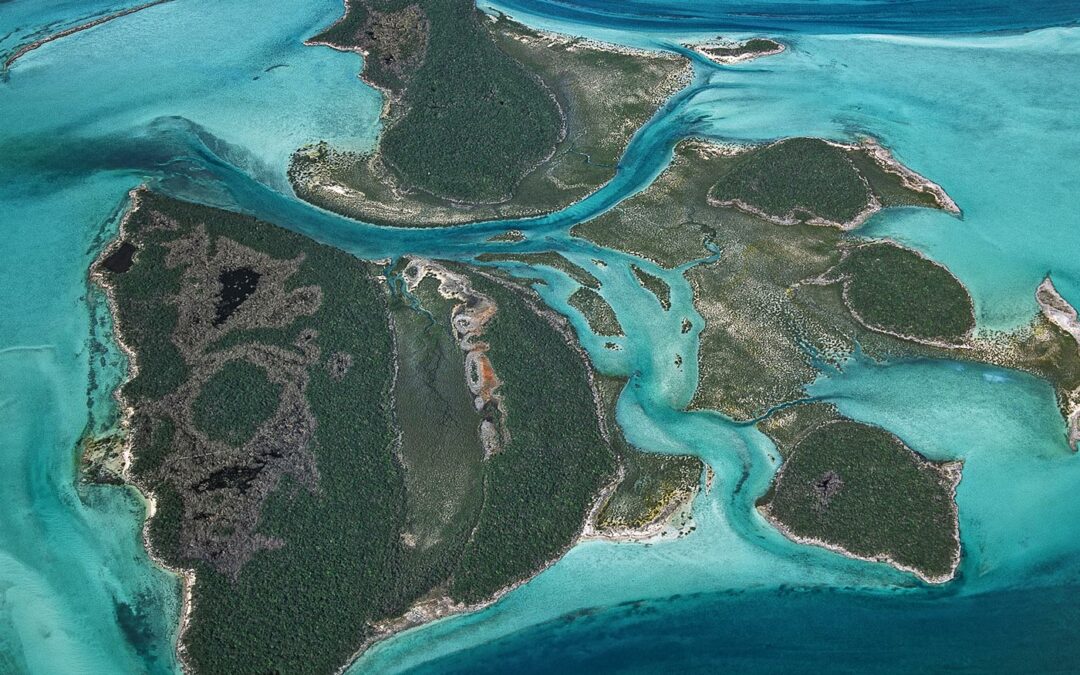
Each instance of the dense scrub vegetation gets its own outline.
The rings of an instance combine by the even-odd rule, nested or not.
[[[592,331],[599,335],[614,336],[623,335],[622,328],[614,311],[604,298],[593,289],[586,287],[581,287],[570,296],[568,303],[583,314]]]
[[[344,48],[362,48],[367,54],[363,77],[386,90],[390,102],[384,135],[374,155],[341,152],[321,143],[295,153],[289,175],[298,194],[318,205],[368,221],[403,226],[439,225],[537,214],[557,210],[585,196],[612,178],[629,138],[689,76],[688,60],[669,54],[636,54],[604,50],[576,38],[542,35],[504,17],[493,19],[477,12],[470,0],[430,0],[414,4],[365,0],[351,3],[344,19],[316,39]]]
[[[921,339],[962,342],[974,328],[975,320],[972,302],[964,286],[945,268],[912,251],[887,242],[880,242],[853,247],[848,250],[840,269],[845,276],[845,297],[852,310],[870,326]]]
[[[452,595],[466,601],[478,601],[505,586],[506,579],[526,577],[563,551],[580,530],[598,489],[613,476],[617,460],[600,427],[588,371],[582,357],[567,341],[567,336],[528,306],[524,292],[478,276],[473,276],[474,288],[492,298],[500,308],[487,333],[490,359],[503,383],[500,392],[505,402],[511,442],[488,462],[487,497],[477,528],[451,584]]]
[[[281,386],[270,382],[262,368],[246,361],[229,361],[206,382],[194,403],[194,414],[196,426],[210,438],[234,445],[242,445],[253,436],[257,427],[271,416],[277,406],[281,392]]]
[[[341,665],[358,646],[368,620],[402,611],[420,590],[406,577],[399,536],[404,504],[402,478],[390,451],[393,434],[386,405],[392,373],[392,351],[383,295],[365,264],[347,255],[254,219],[143,193],[142,205],[128,223],[126,235],[140,247],[130,271],[108,277],[115,286],[120,326],[139,363],[139,376],[125,386],[124,395],[136,408],[133,476],[157,496],[158,509],[150,528],[152,545],[172,565],[196,569],[195,612],[185,639],[188,657],[199,673],[328,672]],[[302,331],[315,328],[324,359],[310,366],[306,398],[318,422],[313,450],[318,468],[318,489],[313,491],[285,477],[263,506],[257,532],[282,544],[259,552],[232,578],[206,561],[188,556],[180,538],[190,519],[191,494],[181,494],[174,485],[174,473],[185,469],[171,461],[180,434],[154,404],[183,383],[187,369],[171,338],[176,325],[174,300],[182,270],[165,264],[163,244],[201,227],[218,243],[227,238],[280,259],[307,256],[291,286],[318,284],[325,298],[314,315],[301,317],[288,326],[249,331],[248,343],[291,348]],[[212,380],[215,396],[248,402],[249,378]],[[338,351],[352,354],[353,364],[342,378],[331,377],[324,357]],[[217,500],[230,501],[230,489],[222,490]],[[241,419],[249,413],[239,405],[233,412]],[[222,417],[214,422],[226,428],[231,420]],[[164,219],[176,227],[155,227]],[[340,414],[361,409],[365,414]]]
[[[367,62],[374,65],[368,73],[374,83],[391,89],[398,107],[380,142],[381,158],[404,185],[454,200],[473,202],[505,201],[529,168],[551,154],[564,133],[559,106],[551,93],[539,79],[496,46],[472,0],[381,0],[358,0],[349,3],[345,18],[318,38],[345,46],[362,46],[371,52]],[[393,72],[402,61],[410,63],[402,72]],[[410,6],[415,17],[404,14]],[[389,39],[375,39],[389,32]],[[401,23],[408,28],[394,30]]]
[[[720,202],[737,201],[757,209],[774,218],[796,220],[820,218],[836,222],[846,222],[856,217],[869,202],[870,192],[844,150],[817,139],[793,138],[739,154],[725,167],[711,191],[710,196]]]
[[[430,278],[409,294],[383,286],[368,263],[255,219],[142,192],[123,235],[136,252],[131,268],[97,270],[115,291],[119,326],[139,365],[139,375],[124,386],[123,394],[134,410],[132,478],[156,497],[157,509],[148,529],[154,550],[169,564],[196,571],[193,619],[183,639],[187,657],[196,671],[209,673],[328,672],[342,665],[372,632],[371,623],[400,615],[420,598],[439,594],[475,603],[540,569],[572,545],[601,487],[610,481],[622,456],[611,444],[596,406],[588,364],[562,320],[541,310],[532,292],[487,278],[474,268],[460,268],[499,308],[482,335],[499,378],[509,440],[486,460],[477,437],[479,416],[465,382],[464,359],[450,325],[459,301],[443,298]],[[213,282],[238,263],[260,275],[258,287],[219,325],[212,325],[221,293]]]
[[[786,455],[784,463],[761,507],[795,536],[834,544],[856,555],[869,558],[887,557],[898,564],[916,570],[926,578],[950,577],[959,548],[956,507],[952,493],[958,474],[923,458],[890,433],[880,428],[837,417],[808,429]]]

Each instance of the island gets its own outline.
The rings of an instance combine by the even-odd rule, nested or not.
[[[632,134],[690,80],[690,61],[672,54],[631,49],[531,30],[503,16],[492,17],[478,11],[471,0],[425,0],[409,3],[348,2],[344,17],[310,42],[364,54],[363,79],[384,93],[383,130],[372,153],[347,153],[322,142],[297,151],[289,173],[296,194],[319,206],[369,222],[399,226],[442,225],[540,214],[558,210],[590,194],[614,176],[618,162]]]
[[[974,307],[966,288],[945,267],[894,241],[860,237],[850,231],[880,208],[920,207],[960,213],[941,187],[905,168],[871,138],[849,145],[802,137],[760,145],[734,146],[688,139],[677,146],[672,164],[650,187],[598,217],[575,226],[572,233],[601,245],[635,254],[670,269],[682,267],[694,293],[695,310],[706,320],[699,337],[699,383],[690,407],[718,411],[736,420],[754,423],[778,442],[775,418],[805,399],[805,388],[829,368],[841,367],[855,352],[877,360],[947,358],[978,362],[1027,371],[1053,384],[1075,448],[1077,433],[1080,363],[1075,316],[1045,282],[1038,295],[1044,311],[1030,325],[1009,334],[976,333]],[[795,540],[817,543],[864,558],[886,560],[931,582],[947,581],[954,573],[956,510],[937,501],[924,506],[936,510],[919,517],[920,527],[934,528],[935,554],[925,558],[904,553],[913,543],[900,538],[903,515],[891,498],[887,510],[872,502],[886,492],[854,486],[872,484],[835,469],[836,459],[858,444],[881,456],[891,486],[919,477],[928,494],[951,494],[960,467],[934,464],[883,430],[870,431],[850,420],[818,427],[805,446],[792,444],[791,458],[802,456],[799,464],[781,469],[765,507],[770,519]],[[832,470],[846,483],[844,509],[814,510],[814,491],[805,488]],[[866,540],[868,531],[893,532],[884,540]],[[836,489],[841,483],[826,479],[823,490]],[[866,465],[851,465],[845,470],[865,473]],[[904,536],[931,537],[926,530]]]
[[[758,501],[759,510],[785,535],[802,543],[819,545],[859,559],[886,562],[931,584],[951,580],[960,561],[960,541],[955,491],[961,477],[961,462],[931,462],[884,429],[846,419],[827,403],[810,403],[788,407],[771,416],[760,425],[775,441],[785,460],[769,492]]]
[[[630,539],[660,535],[683,508],[696,492],[704,466],[694,457],[655,458],[628,445],[614,423],[614,406],[623,384],[597,375],[565,319],[543,307],[533,291],[493,268],[405,257],[389,271],[268,223],[142,189],[135,191],[117,238],[94,264],[91,277],[105,288],[132,375],[119,392],[125,419],[118,434],[84,442],[84,467],[91,478],[134,483],[150,500],[145,544],[161,563],[185,575],[186,597],[180,651],[184,665],[197,672],[333,672],[375,641],[405,627],[484,605],[551,564],[582,536]]]
[[[733,41],[720,38],[710,42],[698,44],[687,45],[692,49],[713,62],[724,65],[731,65],[783,52],[786,48],[784,44],[773,39],[757,37],[742,41]]]

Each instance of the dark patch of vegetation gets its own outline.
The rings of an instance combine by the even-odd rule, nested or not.
[[[622,328],[614,311],[599,293],[587,287],[581,287],[570,296],[569,303],[584,315],[591,329],[598,335],[617,336],[622,334]]]
[[[773,52],[782,47],[781,44],[773,40],[764,38],[753,38],[733,46],[706,46],[699,48],[704,52],[711,56],[726,58],[735,57],[752,54],[764,54]]]
[[[645,271],[636,265],[632,265],[631,269],[640,284],[654,295],[665,311],[670,309],[671,305],[670,298],[670,288],[666,282],[662,279]]]
[[[218,276],[221,289],[215,309],[214,327],[222,325],[257,288],[259,279],[261,275],[256,271],[248,267],[242,267],[224,271]]]
[[[553,251],[548,251],[539,253],[522,253],[518,254],[510,253],[503,254],[487,253],[477,256],[477,262],[497,262],[501,261],[514,262],[519,262],[531,265],[544,265],[560,271],[566,274],[582,286],[595,290],[600,288],[600,282],[591,274],[584,269],[561,254]]]
[[[927,340],[962,342],[975,327],[973,304],[964,286],[945,268],[912,251],[887,242],[878,242],[849,248],[840,269],[844,275],[845,297],[852,310],[871,327]]]
[[[844,150],[818,139],[794,137],[742,153],[734,157],[719,174],[710,194],[713,199],[722,202],[739,201],[778,219],[806,220],[816,218],[841,223],[854,219],[869,203],[870,191]]]
[[[134,256],[137,250],[135,246],[129,242],[123,241],[101,262],[102,267],[108,271],[114,273],[123,273],[129,270],[133,262]]]
[[[210,438],[236,446],[242,445],[251,439],[259,425],[269,419],[277,407],[282,388],[268,379],[264,369],[247,361],[227,361],[203,386],[193,405],[195,425]]]
[[[956,537],[957,510],[952,495],[952,479],[940,464],[930,463],[884,429],[839,418],[812,427],[791,449],[763,506],[769,514],[797,536],[833,543],[856,555],[871,558],[887,557],[928,577],[949,576],[960,545]]]

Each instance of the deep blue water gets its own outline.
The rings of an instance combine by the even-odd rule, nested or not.
[[[673,33],[714,32],[802,33],[951,34],[1020,31],[1074,24],[1078,19],[1076,3],[1069,0],[1041,0],[1034,2],[1011,2],[995,0],[851,0],[844,2],[781,0],[738,0],[734,1],[670,0],[499,0],[498,5],[513,13],[523,13],[610,29],[637,31],[668,31]]]
[[[284,176],[291,150],[320,138],[355,149],[371,148],[379,130],[380,97],[357,79],[358,57],[301,44],[340,13],[338,0],[278,3],[177,0],[47,45],[20,59],[0,86],[0,438],[0,672],[173,672],[178,585],[147,559],[137,536],[145,506],[131,490],[77,487],[73,447],[85,429],[106,430],[117,415],[110,394],[125,372],[99,297],[86,283],[86,267],[112,233],[127,190],[143,181],[174,194],[249,212],[366,258],[418,254],[465,259],[487,250],[559,250],[596,273],[627,334],[609,351],[566,301],[576,286],[552,269],[530,271],[548,280],[542,299],[569,317],[599,370],[631,378],[617,417],[631,441],[650,452],[694,452],[716,469],[716,486],[695,503],[693,536],[651,544],[582,543],[550,569],[488,609],[407,632],[370,650],[353,671],[714,671],[724,667],[765,671],[1080,671],[1073,597],[1080,582],[1080,462],[1063,444],[1064,427],[1048,384],[1019,373],[942,361],[878,364],[856,360],[815,384],[808,393],[836,403],[848,416],[886,426],[928,457],[966,460],[958,495],[964,556],[958,581],[931,589],[887,566],[854,561],[785,540],[752,509],[778,464],[774,448],[760,433],[711,413],[683,411],[696,384],[698,316],[679,273],[567,236],[569,228],[645,188],[666,165],[677,140],[692,135],[737,142],[806,134],[838,139],[873,133],[906,164],[943,185],[965,210],[963,218],[914,209],[884,213],[867,224],[862,234],[899,238],[948,265],[972,290],[981,329],[1011,330],[1030,321],[1035,287],[1048,272],[1071,302],[1080,305],[1080,104],[1073,84],[1080,75],[1080,7],[1074,2],[577,2],[509,1],[485,5],[544,28],[671,50],[681,38],[728,32],[781,33],[792,47],[785,54],[727,69],[698,62],[694,81],[635,136],[609,186],[559,213],[526,221],[424,230],[377,228],[314,209],[293,197]],[[122,7],[124,3],[0,2],[0,51]],[[664,312],[628,271],[632,262],[664,277],[672,287],[672,311]],[[530,237],[517,245],[484,242],[511,225]]]

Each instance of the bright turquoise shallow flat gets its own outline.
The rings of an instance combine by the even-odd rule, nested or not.
[[[610,186],[559,214],[518,224],[585,265],[594,257],[611,263],[597,272],[627,334],[612,353],[565,304],[572,285],[553,276],[543,298],[569,314],[600,369],[634,378],[619,406],[619,420],[633,442],[650,451],[699,453],[718,472],[715,488],[695,504],[696,533],[681,540],[653,545],[586,544],[490,609],[409,632],[376,647],[356,667],[356,672],[583,670],[834,669],[1002,671],[1080,668],[1075,587],[1080,586],[1080,460],[1068,451],[1050,386],[1018,373],[945,362],[854,363],[814,385],[811,394],[834,402],[850,417],[883,425],[928,456],[966,460],[958,497],[965,556],[957,582],[931,590],[890,569],[790,543],[762,521],[752,507],[776,468],[775,453],[764,436],[712,414],[683,412],[696,380],[696,315],[687,286],[671,272],[673,311],[662,316],[621,264],[627,257],[566,237],[567,228],[643,188],[667,163],[673,143],[687,135],[759,140],[792,135],[877,136],[905,163],[944,186],[965,212],[962,219],[928,211],[896,211],[876,217],[864,232],[908,241],[950,267],[972,290],[982,329],[1015,328],[1035,314],[1034,289],[1047,272],[1073,304],[1080,303],[1080,112],[1074,84],[1080,69],[1080,13],[1073,3],[774,3],[739,6],[593,0],[573,6],[532,0],[503,4],[504,10],[536,25],[641,45],[673,46],[681,36],[757,29],[792,31],[786,54],[727,69],[700,64],[694,82],[636,136]],[[337,0],[297,3],[181,1],[156,7],[45,46],[20,58],[0,88],[0,483],[0,672],[172,672],[179,585],[147,559],[138,537],[144,507],[132,492],[114,488],[76,488],[73,447],[89,422],[101,428],[115,412],[109,396],[125,367],[109,337],[108,317],[86,286],[86,268],[111,231],[127,190],[146,179],[175,194],[240,208],[366,257],[414,253],[466,257],[499,246],[482,242],[505,223],[419,231],[383,230],[320,212],[294,199],[284,178],[290,151],[318,138],[363,149],[376,138],[380,99],[357,79],[358,57],[300,44],[341,12]],[[116,10],[121,3],[52,3],[19,0],[0,4],[0,35],[24,36]],[[681,334],[682,316],[693,319],[695,331]],[[686,359],[682,370],[671,367],[675,352]]]

